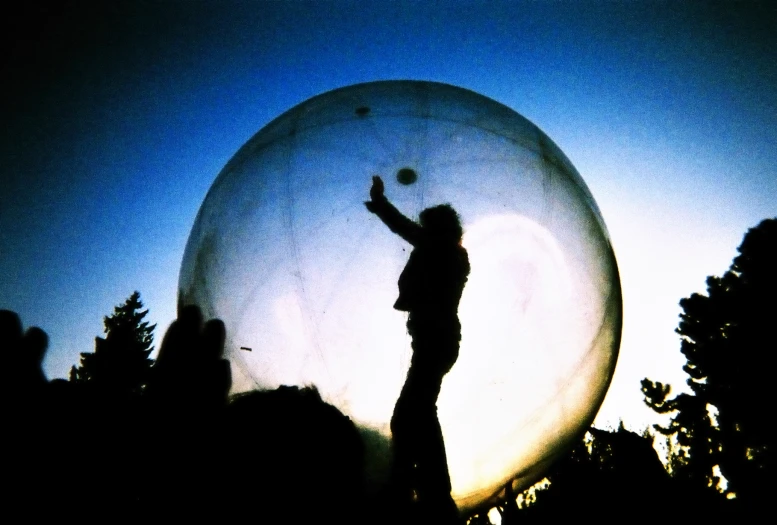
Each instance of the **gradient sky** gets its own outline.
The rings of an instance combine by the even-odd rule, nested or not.
[[[643,405],[638,382],[645,376],[684,387],[677,327],[680,298],[705,289],[705,276],[726,271],[746,230],[765,218],[777,216],[777,8],[772,2],[344,2],[234,2],[162,0],[141,2],[35,2],[48,7],[29,7],[0,21],[4,53],[0,89],[0,307],[18,311],[25,325],[41,325],[52,338],[44,368],[50,377],[65,377],[80,352],[93,351],[93,337],[102,334],[102,318],[137,289],[158,326],[157,341],[174,317],[178,274],[186,240],[198,209],[213,179],[239,147],[274,117],[314,95],[345,85],[383,79],[412,79],[445,82],[473,90],[509,106],[539,126],[563,150],[587,182],[608,224],[621,273],[624,299],[624,334],[616,376],[596,424],[617,425],[619,418],[635,430],[660,420]]]

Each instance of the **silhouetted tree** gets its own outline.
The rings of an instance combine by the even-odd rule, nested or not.
[[[143,320],[149,311],[143,309],[139,292],[135,291],[123,304],[115,307],[112,315],[104,317],[105,338],[97,337],[95,341],[95,353],[81,353],[80,367],[72,366],[70,374],[70,381],[91,383],[95,386],[120,394],[129,395],[140,393],[147,381],[154,361],[148,357],[153,350],[153,332],[156,327]]]
[[[645,402],[658,413],[673,413],[669,426],[656,428],[673,442],[671,465],[674,474],[705,487],[718,485],[712,469],[717,465],[728,482],[729,497],[737,499],[742,508],[753,509],[763,502],[769,488],[768,476],[773,474],[775,431],[770,412],[776,397],[772,382],[774,368],[768,365],[769,358],[777,351],[777,217],[763,221],[748,231],[729,270],[721,277],[710,276],[707,280],[707,295],[695,294],[679,301],[683,311],[677,332],[682,337],[681,350],[687,360],[683,369],[689,376],[687,382],[693,392],[669,398],[670,386],[644,379],[642,383]]]
[[[627,430],[621,425],[615,432],[592,428],[579,440],[573,449],[554,464],[547,473],[547,479],[541,485],[518,496],[518,505],[512,504],[516,496],[508,491],[513,509],[507,503],[498,507],[504,524],[525,524],[554,522],[564,520],[575,520],[582,516],[613,516],[609,521],[615,521],[617,509],[640,509],[640,518],[646,521],[660,516],[659,507],[654,503],[667,493],[669,478],[653,446],[652,438],[647,435],[640,435]],[[484,518],[481,523],[489,523]]]

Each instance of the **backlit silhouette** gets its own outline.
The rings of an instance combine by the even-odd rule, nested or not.
[[[365,203],[368,210],[378,216],[390,229],[415,247],[399,279],[399,296],[393,308],[408,312],[407,329],[412,338],[413,355],[407,378],[395,407],[391,423],[394,451],[394,471],[392,484],[402,497],[415,496],[424,507],[455,516],[456,508],[450,495],[451,487],[442,433],[437,417],[436,404],[443,378],[458,359],[461,330],[457,310],[470,268],[466,250],[461,246],[462,230],[458,215],[450,205],[442,205],[425,209],[420,215],[420,225],[403,215],[385,198],[383,181],[375,175],[370,193],[371,200]]]

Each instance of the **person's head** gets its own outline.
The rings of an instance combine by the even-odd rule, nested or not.
[[[461,239],[463,235],[463,231],[458,214],[448,203],[424,209],[419,216],[421,226],[426,230],[436,237],[442,240],[458,243]]]
[[[24,338],[24,350],[28,355],[24,356],[29,362],[37,366],[41,366],[49,344],[49,338],[45,331],[37,327],[31,327],[26,332]]]

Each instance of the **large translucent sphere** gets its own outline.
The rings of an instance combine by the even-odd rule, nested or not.
[[[491,502],[511,479],[517,489],[534,481],[592,422],[609,384],[617,357],[621,325],[621,296],[617,267],[604,221],[587,187],[568,159],[540,129],[506,106],[465,89],[432,82],[390,81],[355,85],[319,95],[291,109],[263,128],[236,153],[214,182],[198,214],[186,248],[179,281],[179,303],[199,305],[207,317],[220,317],[226,324],[235,391],[291,385],[316,385],[324,400],[338,407],[368,434],[390,437],[389,422],[412,356],[405,314],[392,308],[398,294],[397,281],[412,248],[365,209],[373,174],[383,176],[387,197],[404,213],[414,219],[426,207],[449,202],[461,215],[472,270],[459,306],[462,335],[459,360],[444,380],[438,402],[454,496],[460,508],[469,509]],[[384,458],[368,457],[373,482]]]

